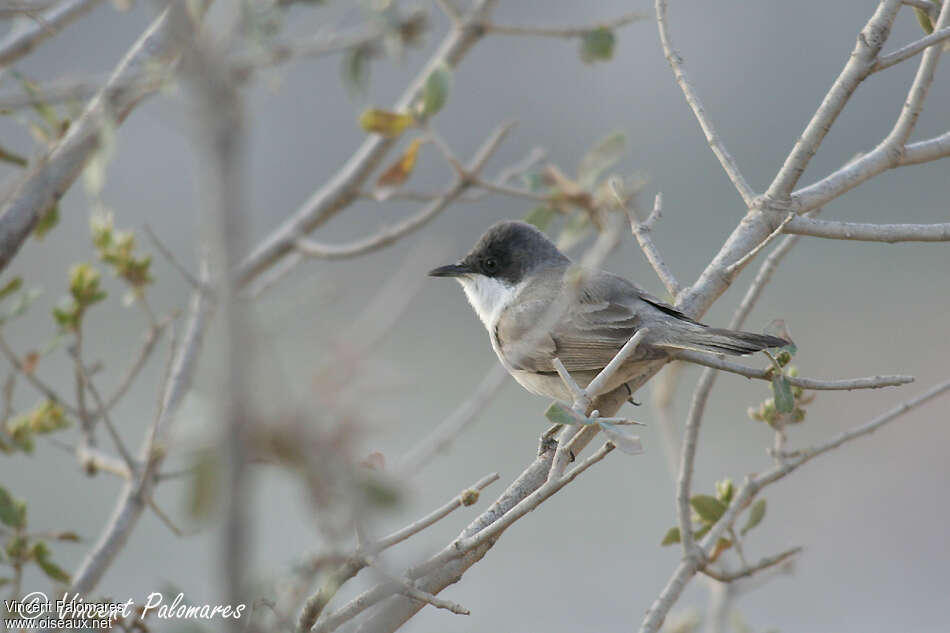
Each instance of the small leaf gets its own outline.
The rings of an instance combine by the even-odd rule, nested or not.
[[[49,578],[55,581],[67,584],[71,582],[70,575],[64,570],[54,563],[50,558],[51,555],[45,542],[40,541],[34,544],[32,551],[33,558],[37,564]]]
[[[719,520],[726,509],[726,505],[714,497],[707,495],[694,495],[690,500],[690,504],[699,517],[705,522],[711,524]]]
[[[713,523],[706,523],[699,529],[694,532],[694,539],[699,540],[703,538],[711,529],[713,527]]]
[[[724,504],[728,505],[731,501],[734,494],[734,486],[732,480],[727,478],[716,483],[717,498]]]
[[[419,149],[422,144],[422,140],[418,138],[411,142],[402,156],[395,162],[377,179],[377,187],[398,187],[407,181],[411,174],[415,166]]]
[[[556,211],[550,207],[545,205],[541,205],[532,210],[524,219],[526,223],[531,224],[543,231],[548,226],[555,215]]]
[[[752,529],[759,525],[765,516],[766,510],[766,499],[759,499],[750,508],[745,526],[741,529],[741,534],[744,535]]]
[[[623,429],[609,423],[601,421],[598,424],[602,431],[619,450],[630,455],[635,455],[643,452],[642,445],[638,436],[631,434]]]
[[[784,375],[780,374],[772,375],[771,383],[776,410],[780,413],[791,413],[795,407],[794,397],[791,390],[791,387]]]
[[[369,74],[369,62],[373,54],[373,49],[368,46],[360,46],[347,50],[343,58],[342,67],[342,74],[345,83],[351,91],[359,93],[365,92],[368,84]]]
[[[367,109],[361,115],[359,119],[360,126],[367,132],[380,134],[387,137],[392,138],[398,137],[412,124],[414,119],[411,115],[404,113],[395,113],[379,109]]]
[[[6,284],[0,289],[0,300],[17,291],[22,287],[22,278],[18,277],[15,277]]]
[[[59,204],[56,203],[44,214],[38,219],[33,230],[34,236],[39,240],[46,236],[58,223],[60,218]]]
[[[931,34],[934,29],[934,23],[928,12],[918,7],[913,7],[918,23],[926,34]],[[939,0],[931,0],[932,3],[940,8],[940,4]]]
[[[443,107],[447,99],[452,77],[452,73],[446,64],[441,64],[430,73],[424,85],[422,93],[421,110],[422,117],[431,117],[440,111]]]
[[[681,542],[681,538],[680,531],[679,527],[672,527],[665,534],[661,543],[662,546],[666,546]]]
[[[626,148],[626,135],[621,132],[615,132],[601,141],[585,154],[578,167],[578,181],[581,186],[587,188],[592,187],[602,175],[620,159]]]
[[[63,532],[55,533],[55,538],[60,541],[73,542],[80,542],[81,540],[80,536],[76,532],[68,531]]]
[[[612,31],[604,26],[587,32],[581,40],[580,47],[580,56],[582,61],[589,64],[598,61],[610,60],[612,58],[615,41],[615,37]]]
[[[570,408],[559,402],[555,401],[549,406],[544,415],[550,421],[555,424],[560,424],[569,425],[578,424],[581,420]]]
[[[4,487],[0,486],[0,522],[14,528],[21,528],[25,527],[25,513],[22,513],[16,501],[8,491]]]

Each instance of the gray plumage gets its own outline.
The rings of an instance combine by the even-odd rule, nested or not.
[[[633,356],[627,360],[607,386],[608,391],[619,388],[642,371],[645,361],[662,358],[677,348],[738,356],[789,343],[774,336],[707,327],[621,277],[601,270],[579,270],[542,232],[524,222],[504,221],[491,227],[462,261],[430,271],[430,275],[457,277],[490,336],[492,345],[503,365],[528,391],[569,402],[571,396],[553,367],[553,359],[557,357],[580,385],[585,387],[639,329],[649,329]]]

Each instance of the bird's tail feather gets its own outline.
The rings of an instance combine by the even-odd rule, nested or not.
[[[664,341],[657,343],[661,346],[720,354],[739,355],[745,355],[774,347],[780,347],[790,344],[786,340],[773,336],[748,332],[701,326],[676,328],[675,332]]]

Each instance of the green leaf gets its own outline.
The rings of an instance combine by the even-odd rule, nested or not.
[[[582,61],[589,64],[598,61],[610,60],[612,58],[615,41],[615,37],[612,31],[604,26],[587,32],[581,40],[580,47],[580,56]]]
[[[40,240],[53,228],[58,224],[60,217],[59,203],[55,203],[49,210],[38,219],[33,231],[35,237]]]
[[[717,498],[724,504],[728,505],[731,501],[734,494],[734,486],[732,480],[727,478],[716,483]]]
[[[681,542],[681,538],[680,531],[679,527],[672,527],[665,534],[661,543],[662,546],[666,546]]]
[[[55,581],[67,584],[71,582],[70,575],[52,561],[50,552],[45,542],[40,541],[34,544],[32,551],[33,558],[37,564],[48,577]]]
[[[1,288],[0,289],[0,300],[13,293],[20,289],[22,285],[22,278],[18,277],[15,277]]]
[[[785,376],[781,374],[776,374],[772,376],[771,383],[776,410],[780,413],[791,413],[795,407],[795,403],[791,388]]]
[[[630,455],[635,455],[643,452],[642,445],[638,436],[631,434],[625,430],[611,423],[600,421],[598,424],[600,428],[613,444],[621,451]]]
[[[17,501],[4,487],[0,486],[0,522],[14,528],[21,528],[25,527],[25,513]]]
[[[752,529],[759,525],[765,516],[766,510],[766,499],[758,499],[751,507],[748,513],[746,524],[741,530],[741,534],[744,535]]]
[[[562,424],[569,425],[578,424],[583,418],[579,419],[572,409],[559,402],[555,401],[549,406],[544,415],[550,421],[555,424]]]
[[[557,212],[550,207],[545,205],[540,205],[531,211],[524,219],[525,222],[533,225],[542,231],[546,229]]]
[[[926,34],[931,34],[934,29],[934,24],[928,13],[920,8],[916,7],[913,7],[918,23]],[[930,1],[938,7],[941,7],[939,0],[932,0]]]
[[[726,505],[714,497],[707,495],[694,495],[690,500],[690,504],[698,516],[705,522],[711,524],[719,520],[726,509]]]
[[[599,180],[602,175],[620,159],[626,149],[626,135],[621,132],[615,132],[601,141],[585,154],[578,167],[578,182],[582,187],[590,188]]]
[[[428,77],[423,87],[421,107],[421,114],[425,117],[431,117],[440,111],[444,105],[447,99],[452,77],[452,73],[446,64],[442,64],[433,70]]]

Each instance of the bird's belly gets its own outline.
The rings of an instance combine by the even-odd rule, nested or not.
[[[557,374],[544,374],[521,370],[507,368],[509,372],[522,387],[534,394],[558,400],[567,403],[571,403],[573,399],[571,394],[561,379]]]

